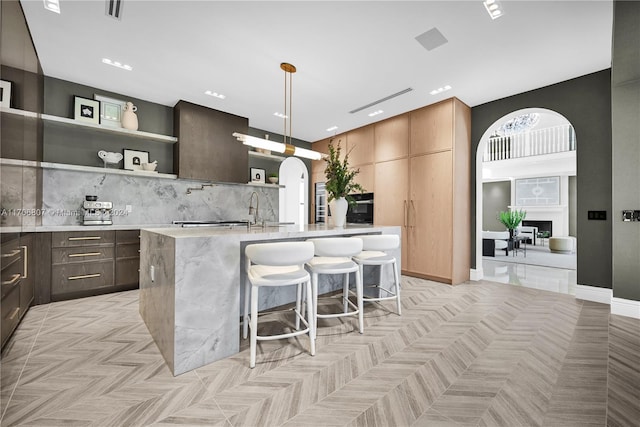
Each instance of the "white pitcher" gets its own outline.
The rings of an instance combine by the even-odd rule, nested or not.
[[[131,130],[138,130],[138,119],[136,114],[137,108],[132,102],[126,102],[126,104],[123,108],[123,112],[121,122],[123,128]]]

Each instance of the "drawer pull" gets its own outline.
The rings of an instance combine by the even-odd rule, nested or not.
[[[9,315],[8,320],[13,320],[16,316],[19,313],[20,309],[19,307],[16,307],[12,312],[10,316]]]
[[[68,277],[68,280],[76,280],[83,279],[100,277],[101,275],[100,273],[96,273],[94,274],[89,274],[85,275],[73,276]]]
[[[101,252],[91,252],[87,253],[81,253],[69,254],[68,257],[71,258],[75,257],[94,256],[100,256],[101,254]]]
[[[98,236],[87,236],[85,237],[69,237],[68,240],[71,241],[76,241],[95,240],[99,240],[102,238]]]
[[[0,255],[4,258],[9,258],[14,256],[20,253],[20,249],[16,249],[8,253],[7,253]]]
[[[28,247],[26,246],[21,246],[21,247],[24,251],[23,269],[23,273],[22,278],[25,278],[25,280],[28,276]]]
[[[13,274],[11,279],[6,281],[4,281],[3,280],[2,285],[14,285],[21,277],[21,275],[19,274]]]

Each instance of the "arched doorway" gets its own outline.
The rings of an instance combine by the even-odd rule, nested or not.
[[[482,233],[487,227],[483,186],[486,181],[509,181],[509,207],[518,208],[519,203],[516,197],[516,184],[523,184],[537,177],[558,177],[558,188],[562,188],[562,200],[545,207],[537,206],[527,206],[528,217],[540,218],[546,215],[556,226],[555,235],[570,235],[568,221],[555,220],[557,216],[566,214],[568,210],[567,186],[575,184],[576,161],[575,156],[576,145],[575,133],[571,124],[563,115],[551,110],[540,108],[528,108],[515,111],[500,118],[486,129],[478,145],[476,156],[476,232],[475,240],[476,256],[476,269],[472,273],[472,279],[480,280],[484,277],[483,264]],[[571,233],[575,233],[575,220],[573,220]],[[570,201],[575,204],[575,190]],[[567,176],[574,176],[570,184]],[[570,214],[575,215],[575,209]]]
[[[306,166],[299,158],[293,157],[289,157],[281,163],[279,170],[279,184],[285,186],[279,190],[279,222],[290,222],[299,225],[308,224],[308,171]]]

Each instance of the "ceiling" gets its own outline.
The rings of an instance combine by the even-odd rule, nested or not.
[[[180,99],[249,118],[249,126],[283,134],[283,120],[272,113],[284,111],[284,75],[279,63],[292,62],[298,70],[293,76],[292,137],[312,142],[454,96],[472,106],[605,69],[611,66],[612,1],[502,1],[505,16],[492,21],[481,1],[324,1],[320,2],[304,1],[145,1],[123,0],[122,20],[106,17],[104,0],[82,1],[60,0],[60,15],[44,9],[42,0],[21,0],[44,74],[172,107]],[[414,39],[435,26],[449,42],[429,51]],[[350,111],[408,88],[414,90],[354,114]],[[131,65],[134,71],[127,71],[101,63],[103,57]],[[429,91],[449,84],[453,89],[434,96]],[[227,96],[222,100],[203,94],[207,89]],[[385,112],[372,118],[367,114],[379,109]],[[326,131],[336,125],[338,130]]]

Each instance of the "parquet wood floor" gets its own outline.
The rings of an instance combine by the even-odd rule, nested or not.
[[[637,426],[640,419],[640,320],[610,315],[609,306],[576,299],[572,296],[490,282],[476,282],[453,286],[403,276],[403,316],[396,316],[393,305],[366,305],[364,336],[355,331],[355,318],[321,319],[315,358],[308,355],[306,338],[261,342],[256,369],[248,369],[248,345],[244,341],[239,354],[176,377],[171,375],[138,313],[138,291],[132,291],[32,307],[2,355],[1,398],[2,426],[342,426]],[[261,320],[261,328],[268,329],[289,325],[290,313],[277,313]]]

